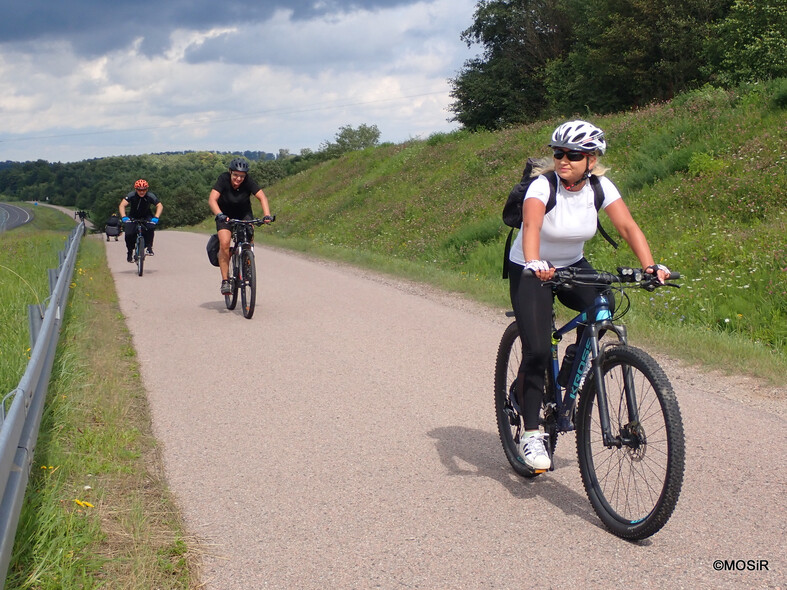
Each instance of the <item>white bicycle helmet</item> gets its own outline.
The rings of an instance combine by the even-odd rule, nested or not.
[[[564,123],[556,128],[552,136],[552,140],[549,146],[553,148],[563,148],[602,155],[606,152],[606,144],[603,131],[590,123],[580,120],[575,120]]]

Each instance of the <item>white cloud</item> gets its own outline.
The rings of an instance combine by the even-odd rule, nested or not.
[[[453,128],[448,122],[449,88],[447,81],[470,54],[458,36],[472,22],[473,0],[435,0],[387,9],[344,12],[295,22],[288,11],[277,11],[269,21],[199,31],[174,28],[169,35],[169,47],[157,54],[147,54],[143,37],[125,47],[92,59],[79,56],[67,42],[35,43],[35,50],[0,48],[0,159],[68,161],[111,155],[189,149],[245,150],[316,149],[324,140],[331,140],[341,125],[377,124],[383,141],[399,141]]]

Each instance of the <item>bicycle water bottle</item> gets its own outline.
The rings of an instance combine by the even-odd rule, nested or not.
[[[557,378],[557,382],[561,387],[565,388],[568,382],[576,352],[577,344],[569,344],[567,347]]]

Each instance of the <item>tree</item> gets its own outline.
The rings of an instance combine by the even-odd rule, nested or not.
[[[608,112],[639,106],[652,101],[672,98],[676,93],[700,85],[706,81],[702,72],[704,44],[713,23],[728,12],[730,0],[596,0],[592,2],[571,2],[569,14],[572,22],[584,24],[575,26],[576,39],[569,52],[548,65],[546,75],[547,97],[554,112],[563,114],[587,111]]]
[[[448,81],[452,87],[451,97],[455,100],[449,109],[455,114],[451,119],[470,129],[498,129],[507,125],[532,121],[540,116],[545,107],[543,77],[546,64],[562,55],[571,39],[571,28],[559,0],[481,0],[476,7],[473,25],[461,33],[461,39],[470,47],[476,44],[483,45],[482,56],[466,61],[458,76]]]
[[[783,0],[736,0],[726,18],[715,25],[708,39],[707,48],[709,59],[705,69],[710,79],[728,85],[787,76],[787,3]]]
[[[330,158],[335,158],[340,156],[347,152],[354,151],[376,146],[379,142],[380,132],[377,126],[361,124],[356,130],[349,125],[341,126],[335,137],[335,143],[325,142],[321,145],[321,150]]]
[[[286,177],[287,175],[283,161],[280,159],[275,160],[269,160],[251,165],[250,174],[254,179],[263,189]]]

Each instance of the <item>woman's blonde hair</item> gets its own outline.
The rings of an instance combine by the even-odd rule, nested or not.
[[[533,177],[550,172],[555,171],[554,160],[551,158],[533,159],[533,167],[531,175]],[[600,163],[600,157],[596,155],[596,163],[590,172],[596,176],[603,176],[610,169]]]

